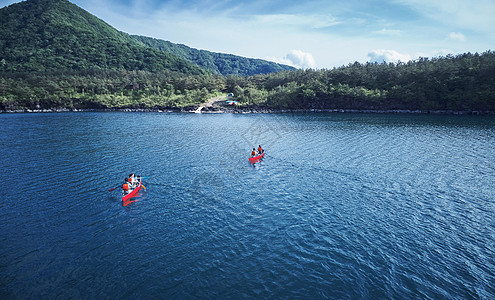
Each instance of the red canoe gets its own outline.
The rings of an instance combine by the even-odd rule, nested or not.
[[[123,206],[126,206],[131,203],[136,201],[130,201],[130,199],[136,196],[141,188],[142,187],[141,178],[139,178],[139,181],[138,186],[131,191],[127,194],[122,196]]]
[[[262,154],[254,157],[250,157],[249,160],[250,163],[254,163],[258,162],[263,158],[265,153],[263,152]]]

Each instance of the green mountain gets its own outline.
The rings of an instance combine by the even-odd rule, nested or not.
[[[44,71],[81,70],[93,68],[110,69],[144,70],[155,71],[166,69],[191,74],[202,74],[203,70],[192,64],[171,54],[148,47],[132,38],[127,34],[119,31],[82,9],[66,0],[29,0],[6,7],[0,10],[0,60],[4,71]]]
[[[247,58],[230,54],[217,53],[204,50],[198,50],[181,44],[177,44],[167,41],[141,36],[137,36],[133,35],[132,37],[151,47],[176,55],[197,65],[215,74],[228,75],[236,75],[249,76],[259,74],[265,74],[287,70],[294,70],[296,68],[263,60]]]
[[[243,58],[235,56],[201,51],[163,41],[148,38],[131,36],[114,28],[100,19],[66,0],[28,0],[0,9],[0,70],[9,72],[52,71],[100,69],[141,70],[154,72],[166,70],[190,74],[205,74],[205,69],[217,74],[235,74],[250,75],[258,73],[267,73],[290,68],[266,61]]]

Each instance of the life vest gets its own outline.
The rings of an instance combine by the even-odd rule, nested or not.
[[[128,191],[129,189],[129,185],[126,183],[124,183],[122,187],[124,191]]]
[[[256,153],[253,149],[252,154],[253,157],[254,155],[255,157]]]
[[[258,153],[262,153],[262,151],[263,151],[261,147],[258,148]]]

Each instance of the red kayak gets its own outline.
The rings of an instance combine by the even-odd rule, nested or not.
[[[141,188],[142,188],[141,178],[139,178],[139,182],[137,186],[131,191],[125,195],[122,196],[123,206],[126,206],[131,203],[136,201],[130,201],[130,199],[136,196]]]
[[[261,160],[264,156],[265,153],[263,152],[262,154],[257,156],[251,157],[249,158],[249,162],[252,163],[256,163],[260,161],[261,161]]]

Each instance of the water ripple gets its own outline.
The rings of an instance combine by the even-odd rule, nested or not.
[[[399,298],[494,298],[495,264],[492,259],[495,253],[495,200],[494,118],[468,118],[445,116],[409,116],[318,114],[306,115],[212,115],[100,113],[72,114],[0,114],[6,133],[1,142],[0,160],[7,178],[15,178],[15,188],[6,190],[0,202],[0,223],[4,233],[0,238],[0,274],[3,278],[0,293],[8,298],[84,298],[137,298],[145,295],[152,298],[345,298],[395,299]],[[131,172],[146,176],[146,190],[131,206],[123,207],[118,190],[109,193]],[[265,160],[253,166],[248,163],[249,149],[260,142],[267,151]]]

